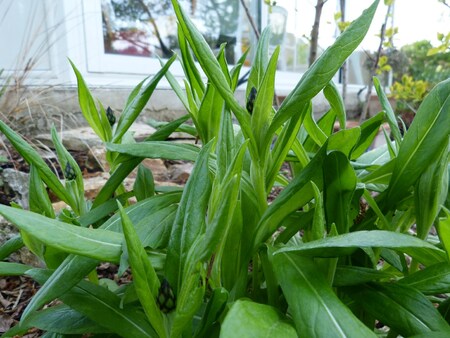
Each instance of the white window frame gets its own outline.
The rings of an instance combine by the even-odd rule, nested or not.
[[[104,52],[103,31],[101,17],[101,0],[83,0],[83,13],[84,27],[86,46],[86,63],[87,71],[92,74],[100,74],[104,73],[121,75],[125,74],[130,75],[140,75],[145,76],[155,74],[161,67],[159,61],[155,58],[125,55],[109,54]],[[302,76],[302,73],[286,71],[277,71],[276,82],[276,90],[283,96],[292,89]],[[180,79],[184,78],[184,74],[180,64],[177,62],[171,66],[170,70],[174,76]],[[267,24],[268,11],[266,6],[261,6],[261,20],[263,24]],[[166,81],[162,81],[160,88],[170,87]],[[243,67],[241,71],[242,75],[248,71],[249,67]],[[245,86],[241,86],[240,89],[245,88]]]

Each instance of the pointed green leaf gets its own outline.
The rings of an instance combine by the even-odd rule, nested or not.
[[[72,253],[101,260],[113,262],[118,262],[121,251],[122,235],[108,230],[83,228],[65,223],[52,219],[27,211],[0,205],[0,213],[7,219],[18,227],[44,243],[57,249],[65,252]]]
[[[12,253],[18,250],[24,246],[23,240],[22,239],[20,235],[19,234],[10,238],[4,242],[0,245],[0,261],[4,260],[6,258]]]
[[[143,246],[129,218],[120,204],[119,207],[128,256],[129,262],[132,270],[133,280],[138,298],[146,314],[149,321],[160,337],[165,337],[166,335],[162,313],[156,303],[156,298],[158,294],[160,283],[155,271],[150,262]]]
[[[342,153],[349,157],[350,157],[352,152],[356,145],[359,139],[361,134],[361,129],[358,127],[349,129],[341,130],[331,135],[328,140],[328,149],[329,151],[333,150],[337,150]]]
[[[342,303],[331,288],[323,275],[317,271],[317,266],[312,259],[302,257],[295,253],[281,252],[273,256],[273,267],[279,279],[280,284],[289,306],[297,330],[297,334],[301,337],[377,337],[374,333],[355,317],[353,313]]]
[[[448,331],[450,335],[450,327],[429,300],[425,296],[415,289],[404,284],[400,285],[396,284],[371,284],[363,287],[353,288],[348,292],[355,301],[356,301],[369,313],[399,334],[406,337],[422,333],[429,333],[433,331]]]
[[[390,248],[407,254],[426,265],[431,265],[445,260],[445,254],[441,249],[415,237],[409,235],[388,231],[375,230],[371,231],[358,231],[333,237],[329,237],[324,239],[301,244],[296,246],[287,246],[282,248],[277,252],[283,252],[296,251],[301,254],[306,256],[329,257],[335,257],[349,255],[359,248],[373,247],[378,248]]]
[[[87,86],[81,74],[73,62],[69,58],[69,61],[72,67],[77,79],[78,89],[78,98],[80,107],[84,117],[90,126],[100,138],[103,141],[107,141],[107,132],[103,128],[104,126],[101,121],[97,107],[96,107],[94,99]],[[109,123],[108,126],[110,128]]]
[[[379,79],[374,76],[373,81],[379,99],[382,107],[385,112],[387,119],[390,128],[398,149],[401,143],[402,139],[399,127],[397,121],[397,119],[387,97],[382,88]]]
[[[178,42],[180,47],[182,62],[183,69],[186,76],[191,87],[197,98],[202,98],[205,91],[205,87],[200,74],[195,63],[192,53],[187,43],[185,35],[179,24],[178,24]]]
[[[442,263],[436,264],[419,271],[407,276],[399,281],[400,284],[405,284],[413,287],[423,293],[428,295],[437,294],[450,293],[450,264],[446,262]]]
[[[275,91],[275,75],[277,67],[278,57],[280,49],[278,47],[273,53],[263,77],[254,103],[254,107],[251,120],[251,126],[258,144],[260,152],[267,151],[263,147],[268,142],[265,142],[266,134],[270,124],[271,120],[273,98]],[[265,154],[261,153],[260,154],[261,158],[265,158]]]
[[[4,262],[0,262],[0,276],[18,276],[22,275],[27,271],[33,267],[26,265],[18,263]]]
[[[60,304],[32,314],[26,321],[26,325],[30,327],[35,327],[41,330],[48,331],[56,333],[69,335],[74,334],[83,334],[106,333],[110,332],[110,330],[100,326],[85,316],[66,305]]]
[[[386,207],[392,207],[408,193],[408,190],[417,180],[429,165],[435,161],[441,152],[443,147],[447,146],[448,139],[450,131],[450,101],[450,79],[440,83],[429,93],[420,106],[412,123],[401,144],[396,161],[396,164],[390,181],[388,194],[386,200]]]
[[[363,39],[369,28],[378,5],[379,1],[377,0],[338,37],[333,45],[326,49],[319,59],[307,70],[293,91],[284,100],[273,121],[270,130],[274,132],[288,119],[302,109],[298,105],[305,105],[327,85],[346,59],[350,56]]]
[[[357,180],[356,175],[346,155],[338,151],[333,151],[325,157],[323,164],[324,186],[324,200],[325,212],[328,228],[330,228],[332,223],[335,224],[339,234],[348,233],[352,219],[350,219],[350,206],[356,186]]]
[[[330,104],[331,108],[334,112],[338,118],[341,129],[346,129],[346,114],[344,102],[342,97],[339,92],[339,90],[334,82],[330,81],[324,88],[323,91],[324,95]]]
[[[438,231],[439,237],[444,248],[447,253],[447,258],[449,262],[450,260],[450,212],[448,209],[444,208],[443,207],[444,217],[439,217],[438,224]]]
[[[228,292],[223,288],[217,288],[212,291],[212,294],[209,300],[205,310],[205,314],[202,319],[200,324],[196,332],[195,337],[208,337],[208,332],[210,333],[214,326],[217,326],[221,316],[226,307],[228,299]]]
[[[309,181],[313,181],[320,189],[322,186],[322,164],[326,155],[326,151],[327,143],[322,148],[304,169],[290,183],[270,205],[262,216],[257,227],[257,232],[254,238],[254,248],[258,247],[264,241],[280,226],[281,221],[293,212],[300,208],[314,197],[314,191]]]
[[[375,281],[390,279],[396,276],[393,274],[378,270],[367,268],[355,266],[337,266],[333,281],[333,286],[337,287],[348,286],[352,286]]]
[[[362,154],[366,152],[367,150],[372,144],[375,138],[379,131],[379,129],[383,121],[385,113],[381,112],[367,120],[362,123],[360,127],[361,131],[361,135],[355,147],[352,152],[351,157],[352,160],[359,158]]]
[[[108,150],[128,155],[145,158],[158,158],[176,160],[196,161],[200,149],[196,146],[188,144],[177,143],[161,141],[147,141],[133,144],[119,144],[107,143],[106,146]]]
[[[255,57],[253,61],[248,80],[245,97],[247,98],[250,92],[253,87],[259,91],[261,84],[269,62],[269,43],[271,34],[269,25],[262,32],[258,41]]]
[[[175,221],[173,226],[167,254],[166,267],[166,276],[170,284],[174,288],[175,294],[179,291],[182,283],[182,278],[188,251],[196,240],[205,230],[205,215],[211,189],[211,180],[209,176],[208,157],[212,145],[211,142],[202,148],[196,163],[184,189]]]
[[[133,186],[133,189],[135,193],[137,201],[140,201],[154,195],[155,191],[154,181],[153,176],[151,170],[142,165],[139,165],[137,174],[135,182]]]
[[[430,230],[430,229],[439,213],[439,212],[447,197],[449,188],[448,181],[449,146],[447,142],[447,146],[442,148],[442,152],[439,156],[436,162],[431,163],[427,169],[422,174],[419,178],[415,187],[414,199],[415,203],[416,215],[417,234],[419,238],[426,239]]]

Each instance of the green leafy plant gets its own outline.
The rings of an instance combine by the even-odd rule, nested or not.
[[[254,98],[251,113],[235,99],[234,93],[243,59],[231,69],[226,64],[223,46],[216,56],[179,4],[172,0],[179,25],[180,60],[186,75],[183,90],[168,69],[177,56],[173,56],[152,79],[148,79],[134,88],[116,126],[112,128],[100,103],[96,104],[77,69],[80,105],[89,123],[105,142],[112,170],[111,177],[91,205],[82,201],[77,168],[54,136],[61,164],[69,163],[74,174],[63,186],[19,136],[1,122],[0,129],[35,169],[30,178],[30,199],[42,206],[28,211],[0,205],[0,213],[20,229],[24,243],[43,259],[48,268],[38,270],[24,265],[0,262],[1,275],[28,275],[43,285],[24,311],[20,324],[5,333],[5,337],[23,333],[35,326],[51,334],[111,334],[128,337],[250,337],[268,335],[279,337],[371,337],[379,335],[428,337],[449,335],[448,300],[441,295],[450,293],[450,215],[448,198],[450,79],[436,86],[420,105],[413,123],[402,139],[393,111],[376,78],[374,83],[384,110],[358,127],[345,129],[345,108],[331,77],[365,36],[379,1],[375,1],[322,55],[303,76],[276,112],[272,106],[278,49],[268,56],[269,29],[262,32],[245,95]],[[144,142],[128,143],[127,130],[147,102],[160,78],[165,75],[189,114],[162,126]],[[150,173],[140,170],[134,191],[126,192],[120,183],[145,157],[194,161],[195,166],[183,191],[154,186]],[[118,264],[120,274],[130,266],[133,279],[131,284],[102,286],[94,269],[102,260]],[[202,147],[164,141],[169,135],[191,118]],[[55,219],[44,184],[70,205],[75,214],[72,224]],[[383,121],[390,124],[395,139],[378,149],[368,150]],[[331,108],[319,121],[314,121],[311,100],[323,89]],[[275,185],[282,190],[269,204],[268,197]],[[293,176],[286,176],[280,169],[287,160]],[[135,193],[138,203],[127,206],[127,198]],[[18,245],[2,245],[4,256]],[[192,53],[208,79],[205,85]],[[42,308],[57,297],[61,304]],[[342,129],[333,133],[334,121],[338,120]],[[437,235],[428,235],[433,224],[438,230]],[[376,329],[382,322],[385,331]],[[233,125],[233,114],[239,124]]]

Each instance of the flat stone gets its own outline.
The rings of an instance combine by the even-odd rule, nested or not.
[[[16,202],[20,204],[24,209],[28,209],[29,182],[29,174],[10,168],[6,168],[1,171],[1,179],[7,188],[8,189],[12,190],[17,197],[17,201]]]
[[[172,181],[178,184],[185,184],[187,181],[191,173],[193,168],[193,164],[191,163],[183,163],[181,164],[174,164],[169,167],[169,173],[171,180]]]
[[[169,178],[169,173],[167,168],[165,165],[163,160],[159,159],[143,159],[142,164],[146,167],[152,171],[153,177],[156,182],[164,182],[168,180]]]
[[[69,150],[78,151],[88,151],[92,148],[101,146],[103,144],[101,140],[90,127],[82,127],[63,131],[60,135],[64,146]],[[141,141],[155,132],[155,129],[144,123],[135,123],[129,129],[136,141]],[[48,134],[41,134],[36,136],[36,140],[41,142],[48,147],[53,147],[51,135],[47,133]]]

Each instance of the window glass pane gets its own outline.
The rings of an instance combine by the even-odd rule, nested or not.
[[[305,36],[309,36],[309,32],[311,28],[309,20],[304,19],[313,16],[313,12],[309,10],[309,4],[299,0],[277,0],[275,5],[269,11],[268,20],[272,27],[272,35],[271,44],[273,48],[277,45],[281,45],[278,68],[281,70],[299,72],[305,71],[307,68],[309,48],[309,43]]]
[[[47,26],[46,15],[47,13],[44,1],[20,0],[10,0],[0,1],[0,40],[2,43],[2,48],[0,56],[0,69],[13,70],[49,70],[51,66],[48,52],[50,45],[51,32]]]
[[[170,56],[171,50],[177,50],[177,29],[176,20],[170,0],[102,0],[102,13],[104,48],[105,53],[145,57],[161,57],[166,58]],[[228,62],[233,63],[237,60],[253,41],[246,16],[240,5],[240,0],[181,0],[180,2],[183,7],[190,15],[196,26],[201,32],[210,46],[214,49],[219,48],[222,43],[227,43],[227,56]],[[250,10],[255,14],[257,0],[246,0]]]

